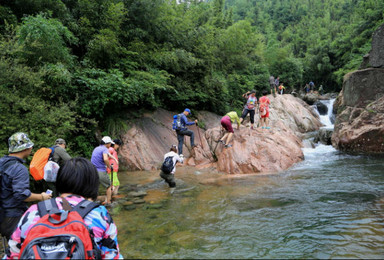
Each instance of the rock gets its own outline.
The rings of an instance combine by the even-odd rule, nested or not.
[[[373,34],[372,49],[369,55],[369,66],[374,67],[351,72],[344,76],[343,88],[338,98],[337,104],[338,114],[336,118],[334,133],[332,137],[332,144],[338,149],[349,152],[359,152],[380,154],[384,153],[384,62],[384,24]],[[366,68],[366,65],[361,66]]]
[[[374,33],[372,39],[372,48],[369,54],[369,65],[374,68],[384,68],[384,24],[382,24]]]
[[[133,197],[143,197],[147,195],[147,192],[145,191],[136,191],[138,192],[132,191],[134,192],[130,192],[129,191],[128,196]]]
[[[312,105],[316,102],[319,98],[318,94],[312,93],[307,93],[309,94],[305,94],[303,98],[303,99],[307,104]]]
[[[158,204],[148,204],[144,207],[147,209],[159,209],[163,207],[164,206],[160,203],[156,203]]]
[[[271,101],[270,112],[270,122],[271,130],[263,129],[251,130],[243,125],[239,131],[235,131],[234,146],[226,151],[218,145],[217,141],[220,137],[220,116],[207,112],[192,111],[192,115],[196,115],[204,124],[207,130],[199,129],[194,126],[189,126],[190,130],[194,131],[196,148],[190,149],[189,137],[185,137],[183,152],[185,158],[184,165],[193,166],[199,169],[208,168],[216,169],[228,173],[275,172],[286,169],[296,162],[303,159],[301,148],[301,133],[318,130],[321,125],[317,113],[304,101],[289,94],[273,97],[269,96]],[[122,138],[125,145],[121,147],[121,165],[129,169],[142,170],[158,169],[163,161],[163,157],[172,144],[177,144],[176,133],[170,129],[174,113],[160,109],[153,113],[149,114],[138,120]],[[176,170],[183,170],[179,165]],[[256,126],[259,119],[256,115]],[[188,120],[194,120],[191,116]],[[228,160],[234,160],[230,164]]]
[[[315,143],[321,142],[323,144],[327,145],[331,145],[332,143],[331,138],[333,133],[333,129],[325,128],[321,128],[318,132],[318,133],[314,140]]]
[[[136,205],[132,205],[134,204],[130,205],[124,206],[124,209],[128,211],[136,209]]]
[[[318,100],[315,104],[315,107],[316,105],[318,111],[320,114],[321,115],[327,115],[328,111],[328,107],[323,103],[319,101]]]
[[[133,204],[144,204],[145,202],[145,200],[140,198],[135,198],[132,200]]]

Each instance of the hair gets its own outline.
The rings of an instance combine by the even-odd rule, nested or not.
[[[262,95],[264,96],[268,94],[268,91],[267,90],[263,90]]]
[[[116,144],[121,146],[122,145],[122,141],[119,139],[115,139],[112,141]]]
[[[59,168],[56,183],[56,188],[59,194],[66,193],[70,193],[82,196],[86,198],[90,198],[96,201],[98,194],[99,180],[99,176],[97,170],[93,164],[87,159],[80,157],[76,157],[78,158],[73,158],[65,162],[63,166]]]
[[[172,151],[176,153],[177,153],[177,146],[176,145],[172,145],[170,149],[170,151]]]

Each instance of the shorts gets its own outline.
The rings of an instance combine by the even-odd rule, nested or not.
[[[113,181],[112,185],[116,187],[116,186],[120,186],[120,184],[119,180],[117,176],[117,172],[114,171],[113,173]],[[111,182],[112,180],[112,176],[110,173],[109,175]]]
[[[224,128],[227,131],[231,133],[235,133],[234,132],[231,121],[229,116],[224,116],[221,120],[221,124]]]
[[[176,187],[175,179],[174,174],[167,174],[162,171],[160,173],[160,177],[164,179],[168,184],[170,188]]]
[[[99,177],[99,182],[103,187],[108,188],[111,186],[111,182],[109,177],[107,173],[108,172],[102,171],[98,171]]]
[[[260,115],[261,118],[268,118],[269,116],[269,108],[265,109],[267,110],[266,114],[263,116]]]

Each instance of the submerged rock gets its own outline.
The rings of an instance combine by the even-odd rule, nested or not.
[[[319,130],[317,135],[314,140],[315,143],[320,142],[323,144],[327,145],[331,145],[332,144],[331,137],[332,139],[333,129],[323,128]]]

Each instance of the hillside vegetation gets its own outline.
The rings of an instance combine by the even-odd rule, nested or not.
[[[37,147],[50,145],[58,137],[65,138],[69,144],[69,152],[73,155],[89,156],[96,142],[95,132],[117,137],[121,131],[127,129],[127,120],[133,120],[144,111],[160,107],[179,111],[185,107],[202,110],[207,110],[221,114],[231,109],[241,110],[243,102],[240,95],[250,89],[256,89],[258,93],[268,88],[268,75],[279,75],[289,90],[303,88],[305,83],[312,80],[318,85],[322,84],[326,91],[340,91],[343,74],[359,67],[363,55],[369,51],[371,34],[383,21],[384,0],[225,0],[198,1],[142,0],[15,0],[2,2],[0,9],[0,114],[2,126],[0,130],[0,154],[7,154],[7,139],[15,131],[27,132]]]

